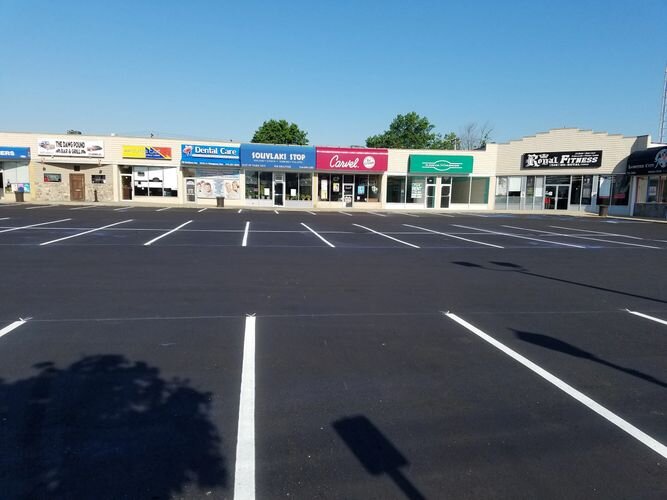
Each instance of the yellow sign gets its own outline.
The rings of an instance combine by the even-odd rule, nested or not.
[[[122,152],[122,157],[127,158],[146,159],[146,147],[142,145],[123,145]]]
[[[170,147],[157,147],[142,145],[122,145],[122,154],[123,158],[142,159],[147,159],[170,160],[172,156]]]

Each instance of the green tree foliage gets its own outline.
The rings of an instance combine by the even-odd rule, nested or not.
[[[397,115],[391,123],[388,130],[381,134],[368,137],[366,141],[366,147],[409,149],[455,149],[458,139],[455,133],[451,132],[443,136],[433,131],[435,127],[427,118],[421,116],[415,112],[410,112],[404,115]]]
[[[303,131],[294,123],[289,123],[285,120],[277,120],[271,119],[263,123],[256,131],[251,141],[253,143],[283,144],[294,145],[308,145],[307,132]]]

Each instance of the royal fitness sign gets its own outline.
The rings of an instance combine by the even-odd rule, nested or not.
[[[384,149],[350,148],[342,148],[316,147],[316,170],[323,170],[347,171],[352,173],[357,172],[382,172],[387,170],[388,166],[388,150]]]

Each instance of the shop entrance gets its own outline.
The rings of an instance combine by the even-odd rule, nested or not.
[[[435,181],[435,177],[426,177],[426,208],[435,208],[436,188]]]
[[[450,204],[451,189],[451,185],[441,185],[440,208],[449,208]]]
[[[570,187],[569,185],[546,185],[544,201],[544,209],[567,210],[568,206],[569,191]]]
[[[280,173],[275,173],[273,181],[274,200],[274,206],[284,206],[284,174]]]
[[[353,206],[354,188],[354,184],[343,183],[343,198],[345,208],[350,208]]]
[[[132,200],[132,175],[121,175],[122,195],[122,200]]]
[[[85,201],[84,178],[84,174],[69,174],[70,192],[70,201]]]

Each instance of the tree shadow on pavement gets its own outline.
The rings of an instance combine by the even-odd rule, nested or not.
[[[209,417],[212,395],[192,389],[187,380],[161,378],[158,369],[143,362],[132,362],[119,355],[100,355],[85,357],[65,368],[59,368],[49,361],[35,365],[36,375],[10,383],[0,380],[0,479],[2,498],[70,498],[118,499],[123,498],[164,499],[181,493],[226,486],[227,479],[224,459],[220,452],[221,438]]]
[[[547,335],[540,334],[512,329],[515,334],[520,340],[548,349],[583,359],[592,361],[628,374],[667,389],[667,383],[652,376],[632,368],[625,367],[603,359],[592,353],[579,348],[571,344],[552,337]]]

